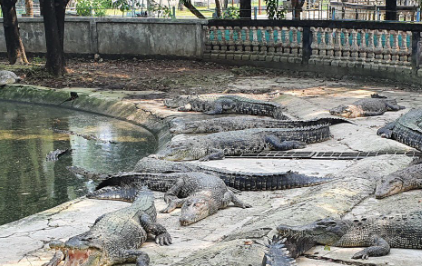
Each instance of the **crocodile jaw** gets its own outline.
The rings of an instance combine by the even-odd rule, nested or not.
[[[101,258],[101,254],[99,250],[93,249],[86,249],[82,250],[74,249],[70,249],[65,251],[65,259],[64,266],[94,266],[99,265],[100,260]]]
[[[376,187],[375,196],[377,199],[381,199],[402,192],[404,187],[403,181],[401,178],[392,176],[393,175],[390,175],[385,178],[381,179]]]
[[[185,202],[182,207],[181,210],[181,215],[179,219],[180,223],[182,226],[186,226],[192,224],[209,216],[211,207],[210,199],[205,197],[189,197]]]
[[[345,222],[341,220],[337,220],[330,218],[326,218],[307,225],[301,226],[291,226],[281,225],[277,227],[277,230],[281,236],[285,237],[300,238],[307,238],[311,239],[315,242],[320,244],[329,245],[334,245],[341,240],[341,239],[347,232],[349,225]]]

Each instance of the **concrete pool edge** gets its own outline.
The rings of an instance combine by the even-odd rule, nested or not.
[[[57,89],[32,85],[13,84],[0,87],[0,100],[22,102],[20,103],[38,104],[81,111],[94,113],[122,120],[144,127],[156,136],[158,144],[165,142],[169,137],[168,125],[165,112],[156,112],[144,105],[146,101],[126,100],[125,97],[129,96],[133,93],[121,91],[117,92],[109,91],[98,91],[94,88],[69,88]],[[78,93],[79,97],[74,101],[61,104],[64,100],[68,99],[71,91]]]

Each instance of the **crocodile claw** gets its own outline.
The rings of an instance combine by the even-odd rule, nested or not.
[[[352,259],[368,259],[369,257],[369,255],[367,251],[366,250],[362,250],[362,251],[355,253],[352,257]]]
[[[245,203],[242,207],[243,209],[247,208],[251,208],[252,206],[252,205]]]
[[[166,233],[162,233],[162,234],[157,235],[155,239],[155,242],[160,245],[170,245],[172,243],[172,239],[170,235],[171,234]]]

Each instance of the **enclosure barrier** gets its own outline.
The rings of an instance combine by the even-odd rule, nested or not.
[[[367,74],[372,71],[383,73],[385,77],[393,78],[392,73],[398,78],[409,77],[415,77],[419,80],[422,75],[422,71],[419,70],[420,52],[421,25],[404,23],[340,21],[276,21],[269,20],[263,21],[219,20],[213,20],[203,26],[205,47],[204,58],[215,60],[248,61],[264,61],[271,64],[278,63],[287,68],[294,68],[293,64],[287,67],[285,63],[293,63],[300,64],[303,69],[327,71],[323,66],[331,67],[332,71],[337,72],[342,68],[347,71],[353,69],[358,74]]]

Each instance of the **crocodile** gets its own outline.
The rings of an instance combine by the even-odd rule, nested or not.
[[[139,266],[149,265],[149,258],[147,254],[139,249],[147,239],[148,234],[154,234],[156,243],[162,245],[169,245],[172,241],[171,237],[165,228],[156,222],[157,215],[154,203],[154,197],[153,192],[145,188],[141,188],[138,192],[134,201],[130,206],[101,216],[96,220],[90,230],[84,233],[71,237],[67,242],[55,241],[50,242],[50,248],[58,250],[47,266],[58,265],[63,259],[66,265],[79,265],[83,266],[110,265],[134,262]]]
[[[414,189],[418,189],[422,188],[422,164],[416,164],[390,174],[381,178],[378,183],[376,188],[375,195],[376,198],[380,199],[400,193]]]
[[[368,116],[372,116],[381,115],[388,111],[398,111],[406,108],[397,104],[396,100],[392,99],[386,99],[375,97],[377,98],[372,98],[362,99],[355,102],[350,105],[341,105],[337,107],[330,109],[330,114],[340,116],[347,118],[352,118]]]
[[[370,218],[365,218],[350,220],[344,220],[329,218],[321,219],[309,224],[301,226],[295,226],[281,225],[276,228],[280,236],[290,238],[295,238],[299,237],[308,241],[309,245],[295,255],[299,255],[307,251],[308,247],[318,244],[340,247],[369,247],[353,255],[353,259],[365,258],[376,256],[383,256],[389,254],[390,248],[399,248],[422,249],[422,211],[405,214],[395,215],[383,215]]]
[[[324,118],[318,118],[310,120],[284,120],[270,119],[256,118],[244,116],[238,116],[234,117],[225,117],[193,121],[188,121],[178,118],[171,120],[172,127],[170,129],[170,133],[181,134],[214,133],[219,132],[257,128],[298,128],[322,125],[322,124],[331,125],[341,123],[351,123],[350,121],[340,118],[334,118],[330,117]]]
[[[207,174],[215,175],[224,181],[226,185],[235,189],[243,191],[255,191],[278,190],[318,185],[333,180],[332,178],[303,175],[297,172],[291,171],[268,173],[260,173],[246,172],[232,171],[209,166],[184,162],[175,162],[159,160],[149,157],[143,157],[136,165],[133,171],[136,172],[160,173],[181,172],[203,172]]]
[[[169,142],[166,146],[153,156],[157,158],[173,161],[190,160],[198,160],[205,161],[222,159],[227,155],[240,155],[246,153],[257,153],[267,149],[279,150],[280,151],[294,149],[298,149],[306,147],[306,143],[321,142],[330,139],[330,133],[329,124],[322,124],[322,125],[299,128],[287,129],[272,128],[268,129],[262,128],[249,129],[234,131],[214,133],[206,135],[190,137],[183,140]]]
[[[266,244],[266,249],[267,249],[264,255],[262,263],[262,266],[297,266],[296,260],[295,259],[291,257],[291,255],[289,251],[285,246],[286,238],[280,238],[279,236],[275,235],[270,243]]]
[[[422,109],[411,109],[411,110],[399,118],[395,121],[387,124],[379,129],[378,128],[377,134],[384,138],[393,139],[398,141],[404,144],[422,151]]]
[[[3,85],[12,84],[21,81],[21,78],[19,77],[13,72],[5,70],[1,70],[0,73],[0,86],[5,86]]]
[[[282,113],[283,107],[279,104],[272,102],[257,100],[234,95],[201,95],[197,96],[179,96],[174,99],[164,99],[164,105],[169,108],[178,108],[179,111],[190,111],[203,112],[207,114],[221,114],[225,113],[248,114],[254,115],[269,116],[277,119],[281,119],[285,120],[289,118]]]
[[[234,192],[225,185],[224,181],[215,176],[199,172],[189,172],[187,173],[165,174],[155,174],[133,175],[129,178],[117,177],[115,180],[109,179],[99,185],[98,190],[86,196],[89,198],[131,201],[139,187],[147,185],[150,189],[162,191],[166,189],[164,199],[168,205],[162,212],[169,213],[176,209],[177,207],[181,207],[181,215],[179,220],[181,225],[184,226],[194,223],[207,217],[228,206],[232,202],[236,207],[247,208],[252,206],[244,203],[235,196]],[[121,186],[107,187],[103,186],[113,182]]]
[[[68,152],[70,150],[67,148],[63,150],[57,149],[54,151],[49,152],[46,156],[46,160],[49,161],[57,161],[61,155],[62,155]]]

